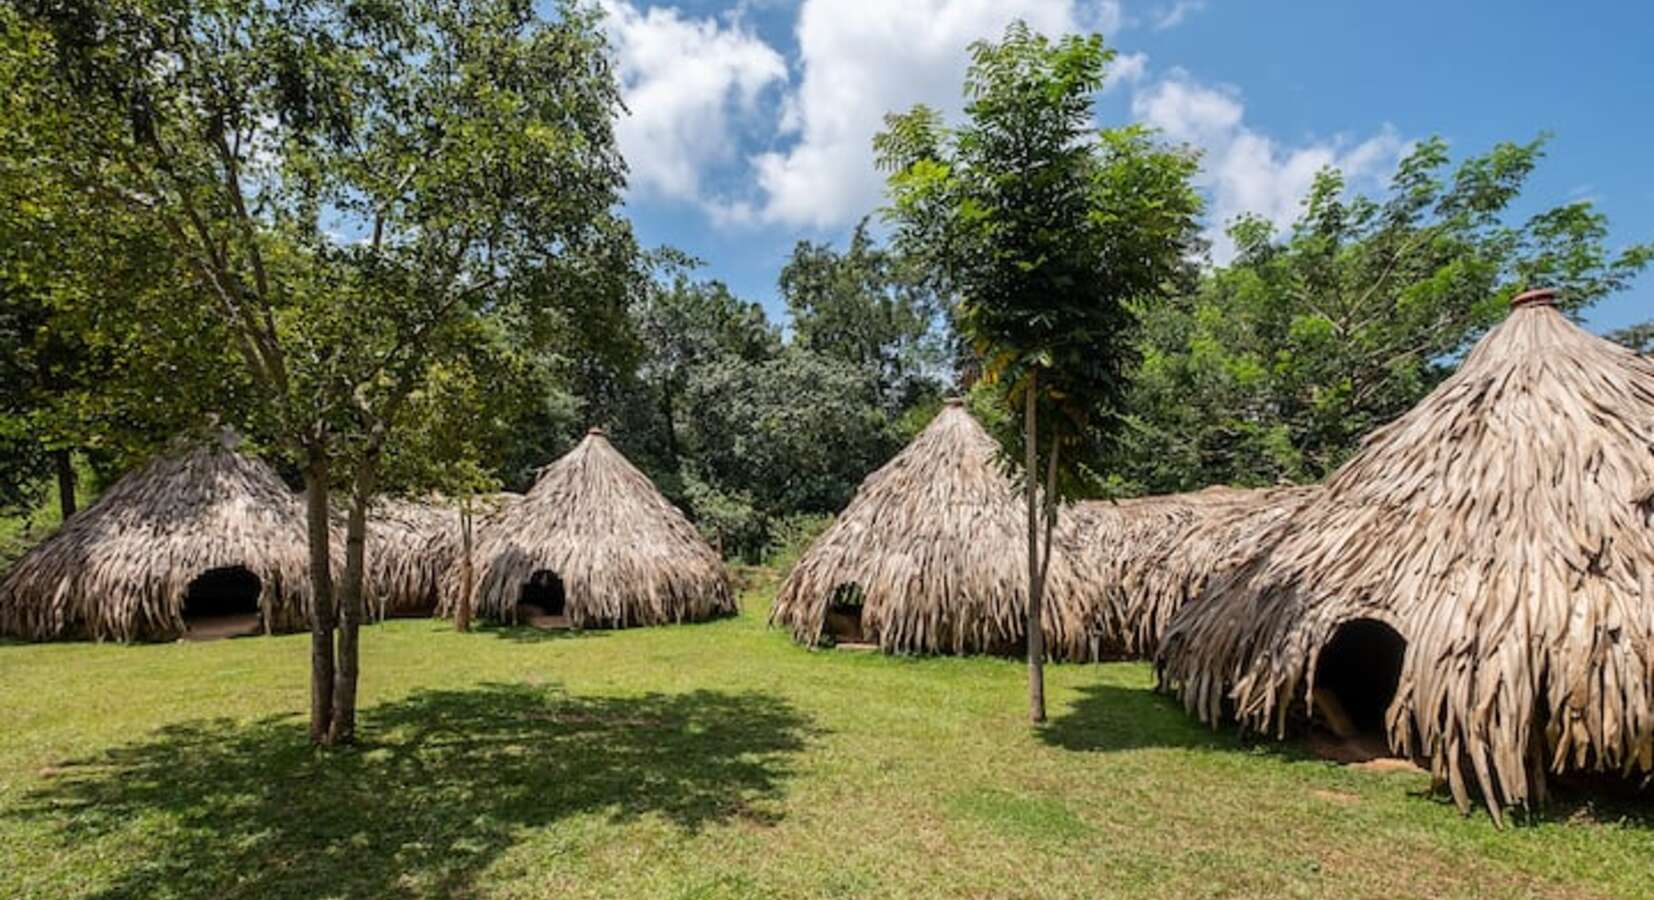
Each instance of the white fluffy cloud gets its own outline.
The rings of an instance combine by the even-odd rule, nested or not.
[[[804,0],[796,27],[800,50],[798,82],[786,98],[781,124],[786,146],[752,156],[757,197],[719,206],[722,218],[823,229],[840,226],[873,209],[880,202],[882,181],[874,166],[871,142],[886,113],[925,103],[951,113],[961,107],[960,87],[970,42],[999,35],[1012,19],[1023,18],[1036,30],[1049,34],[1091,29],[1111,36],[1121,25],[1120,3],[1056,0]],[[1126,63],[1141,72],[1141,62],[1132,56]]]
[[[1155,30],[1166,30],[1180,25],[1190,16],[1203,10],[1206,5],[1205,0],[1177,0],[1175,2],[1156,13],[1153,18],[1153,26]]]
[[[782,56],[735,20],[688,19],[675,9],[656,7],[643,11],[623,0],[603,0],[607,30],[614,48],[618,76],[629,112],[617,125],[617,139],[630,166],[632,190],[680,200],[700,200],[704,190],[702,175],[709,167],[739,159],[735,123],[752,114],[764,89],[787,80],[786,64]]]
[[[1229,221],[1243,213],[1257,213],[1281,227],[1295,220],[1317,172],[1328,165],[1341,169],[1353,186],[1368,187],[1391,171],[1407,145],[1388,124],[1374,135],[1357,143],[1341,137],[1288,147],[1244,124],[1244,106],[1235,88],[1204,86],[1177,69],[1165,78],[1146,87],[1133,96],[1132,109],[1136,118],[1162,130],[1169,139],[1194,145],[1204,150],[1200,182],[1211,200],[1209,234],[1215,260],[1221,263],[1233,258],[1234,245],[1222,231]]]

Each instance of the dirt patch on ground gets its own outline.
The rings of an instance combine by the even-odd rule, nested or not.
[[[1359,802],[1359,796],[1346,792],[1321,789],[1311,790],[1312,795],[1318,798],[1341,805],[1353,805]]]
[[[187,641],[209,641],[237,637],[257,635],[262,633],[261,620],[258,612],[251,613],[194,618],[187,621],[183,639]]]
[[[541,630],[565,630],[572,627],[569,617],[565,614],[551,615],[538,605],[530,603],[522,603],[517,607],[518,619],[522,623]]]
[[[1390,750],[1382,737],[1374,734],[1360,734],[1352,737],[1342,738],[1317,728],[1309,736],[1305,746],[1316,756],[1363,770],[1382,773],[1399,771],[1420,772],[1425,771],[1411,760],[1395,756]]]

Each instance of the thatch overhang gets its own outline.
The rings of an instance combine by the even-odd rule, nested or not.
[[[1428,758],[1435,776],[1466,809],[1474,785],[1495,814],[1543,800],[1546,772],[1654,773],[1654,362],[1581,330],[1552,306],[1545,291],[1520,296],[1508,318],[1482,339],[1457,371],[1406,415],[1376,432],[1310,503],[1273,529],[1257,555],[1207,587],[1206,601],[1182,609],[1163,638],[1158,662],[1163,685],[1179,693],[1191,712],[1212,723],[1231,716],[1247,728],[1282,735],[1290,722],[1321,707],[1316,674],[1350,662],[1325,649],[1359,630],[1386,637],[1397,649],[1393,699],[1382,709],[1382,727],[1392,751]]]
[[[365,552],[364,595],[370,617],[379,619],[402,616],[434,615],[438,610],[441,581],[456,562],[459,551],[459,513],[439,498],[423,502],[383,496],[374,500],[368,511]]]
[[[1206,582],[1254,554],[1258,539],[1312,495],[1316,488],[1298,487],[1239,489],[1220,486],[1189,493],[1110,501],[1082,501],[1064,512],[1059,537],[1080,575],[1076,602],[1083,610],[1084,631],[1065,636],[1076,643],[1064,654],[1071,659],[1151,658],[1172,616],[1184,605],[1199,600]]]
[[[889,653],[1014,653],[1024,640],[1028,571],[1024,498],[1007,470],[996,442],[957,401],[950,401],[928,427],[903,450],[864,481],[846,509],[797,562],[779,590],[770,621],[791,631],[797,641],[815,647],[826,635],[830,611],[847,598],[859,599],[859,626],[864,638]],[[1075,594],[1076,574],[1065,554],[1054,551],[1047,578],[1042,627],[1055,655],[1079,643],[1064,636],[1083,627],[1078,610],[1063,601]]]
[[[122,477],[90,506],[71,517],[60,529],[26,554],[0,584],[0,632],[32,640],[79,636],[126,641],[178,638],[186,631],[184,601],[191,582],[210,572],[244,569],[258,579],[257,600],[260,622],[265,632],[299,630],[306,628],[310,595],[305,519],[302,504],[268,465],[218,443],[155,459]]]
[[[610,443],[601,429],[593,429],[576,448],[544,469],[529,493],[480,527],[474,555],[476,584],[473,607],[479,616],[515,623],[525,585],[539,578],[555,578],[565,606],[563,613],[573,627],[612,628],[698,621],[737,611],[732,585],[722,561],[685,515]],[[444,592],[459,595],[459,566],[454,566]]]

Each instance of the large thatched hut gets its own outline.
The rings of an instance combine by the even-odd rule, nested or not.
[[[178,638],[193,630],[279,631],[305,628],[310,593],[305,518],[301,503],[268,465],[234,451],[225,441],[156,459],[121,478],[91,506],[75,514],[55,533],[25,555],[0,584],[0,632],[35,640],[85,636],[123,641]]]
[[[1186,604],[1198,601],[1208,581],[1253,555],[1258,539],[1310,497],[1317,488],[1238,489],[1219,486],[1196,492],[1113,501],[1084,501],[1065,512],[1058,537],[1081,576],[1074,603],[1081,609],[1085,628],[1064,636],[1075,644],[1063,654],[1072,659],[1152,656],[1173,614]]]
[[[803,554],[780,589],[771,616],[772,623],[789,629],[798,641],[814,646],[826,638],[870,642],[891,653],[1014,653],[1024,641],[1028,566],[1025,510],[1019,490],[1001,460],[997,444],[958,401],[950,401],[926,429],[888,463],[869,476],[836,522]],[[1043,616],[1047,641],[1055,653],[1076,643],[1063,637],[1065,628],[1081,627],[1062,599],[1074,594],[1076,576],[1065,554],[1058,552],[1050,563]]]
[[[1304,716],[1349,728],[1376,728],[1395,752],[1426,758],[1463,809],[1475,784],[1494,813],[1542,800],[1547,771],[1654,772],[1654,362],[1582,331],[1553,307],[1547,291],[1518,296],[1511,314],[1473,349],[1460,369],[1409,413],[1378,431],[1305,507],[1274,528],[1260,553],[1208,587],[1206,599],[1179,612],[1164,638],[1159,659],[1163,680],[1204,720],[1234,716],[1248,728],[1280,734]]]
[[[437,502],[422,502],[387,497],[375,499],[368,512],[365,552],[364,591],[369,615],[378,619],[435,615],[438,610],[441,582],[456,562],[459,551],[459,513]]]
[[[683,513],[662,496],[646,476],[623,457],[600,429],[592,429],[576,448],[544,469],[530,491],[480,530],[475,550],[476,584],[473,608],[481,617],[518,622],[520,603],[575,626],[612,628],[696,621],[736,611],[731,582],[723,563]],[[457,570],[446,589],[458,592]]]

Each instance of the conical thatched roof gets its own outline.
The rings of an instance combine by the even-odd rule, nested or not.
[[[71,517],[60,530],[29,552],[0,584],[0,632],[35,640],[84,635],[106,640],[174,639],[184,632],[183,605],[188,584],[210,570],[241,566],[259,578],[263,624],[266,630],[295,630],[305,627],[310,594],[305,519],[301,503],[268,466],[219,444],[158,458],[121,478],[92,505]]]
[[[950,401],[932,423],[891,461],[868,477],[837,521],[816,540],[791,571],[778,594],[770,621],[791,630],[797,640],[812,645],[821,641],[829,610],[842,587],[860,587],[862,603],[860,625],[867,638],[891,653],[966,653],[1011,651],[1024,639],[1027,580],[1026,522],[1022,496],[1000,460],[997,444],[957,401]],[[1054,653],[1076,642],[1062,638],[1066,629],[1079,629],[1080,622],[1061,599],[1073,595],[1077,579],[1068,560],[1058,551],[1051,561],[1046,590],[1045,631]]]
[[[1152,656],[1171,617],[1182,606],[1199,598],[1207,581],[1253,555],[1257,539],[1311,496],[1316,488],[1237,489],[1219,486],[1197,492],[1113,501],[1085,501],[1064,512],[1059,538],[1081,575],[1078,602],[1084,610],[1085,632],[1069,636],[1079,642],[1064,654],[1073,660]]]
[[[421,502],[385,497],[375,499],[369,510],[365,551],[364,591],[370,615],[376,618],[403,615],[431,615],[437,611],[441,582],[455,562],[459,551],[459,513],[436,502]]]
[[[613,447],[601,430],[593,429],[575,449],[543,470],[532,490],[478,532],[475,609],[480,616],[514,622],[522,587],[539,571],[554,573],[562,580],[569,623],[576,627],[622,627],[695,621],[736,611],[731,583],[721,560],[682,512],[665,499],[647,478]],[[447,588],[457,592],[457,572]]]
[[[1654,771],[1654,363],[1575,327],[1540,293],[1521,297],[1511,315],[1480,342],[1459,370],[1401,419],[1375,432],[1316,498],[1273,533],[1264,551],[1207,589],[1207,600],[1178,614],[1164,639],[1160,659],[1163,680],[1208,722],[1230,713],[1251,728],[1282,733],[1289,713],[1308,712],[1321,652],[1342,624],[1366,619],[1392,627],[1407,643],[1385,724],[1392,749],[1431,758],[1434,773],[1466,808],[1472,779],[1495,812],[1542,799],[1545,770]]]

